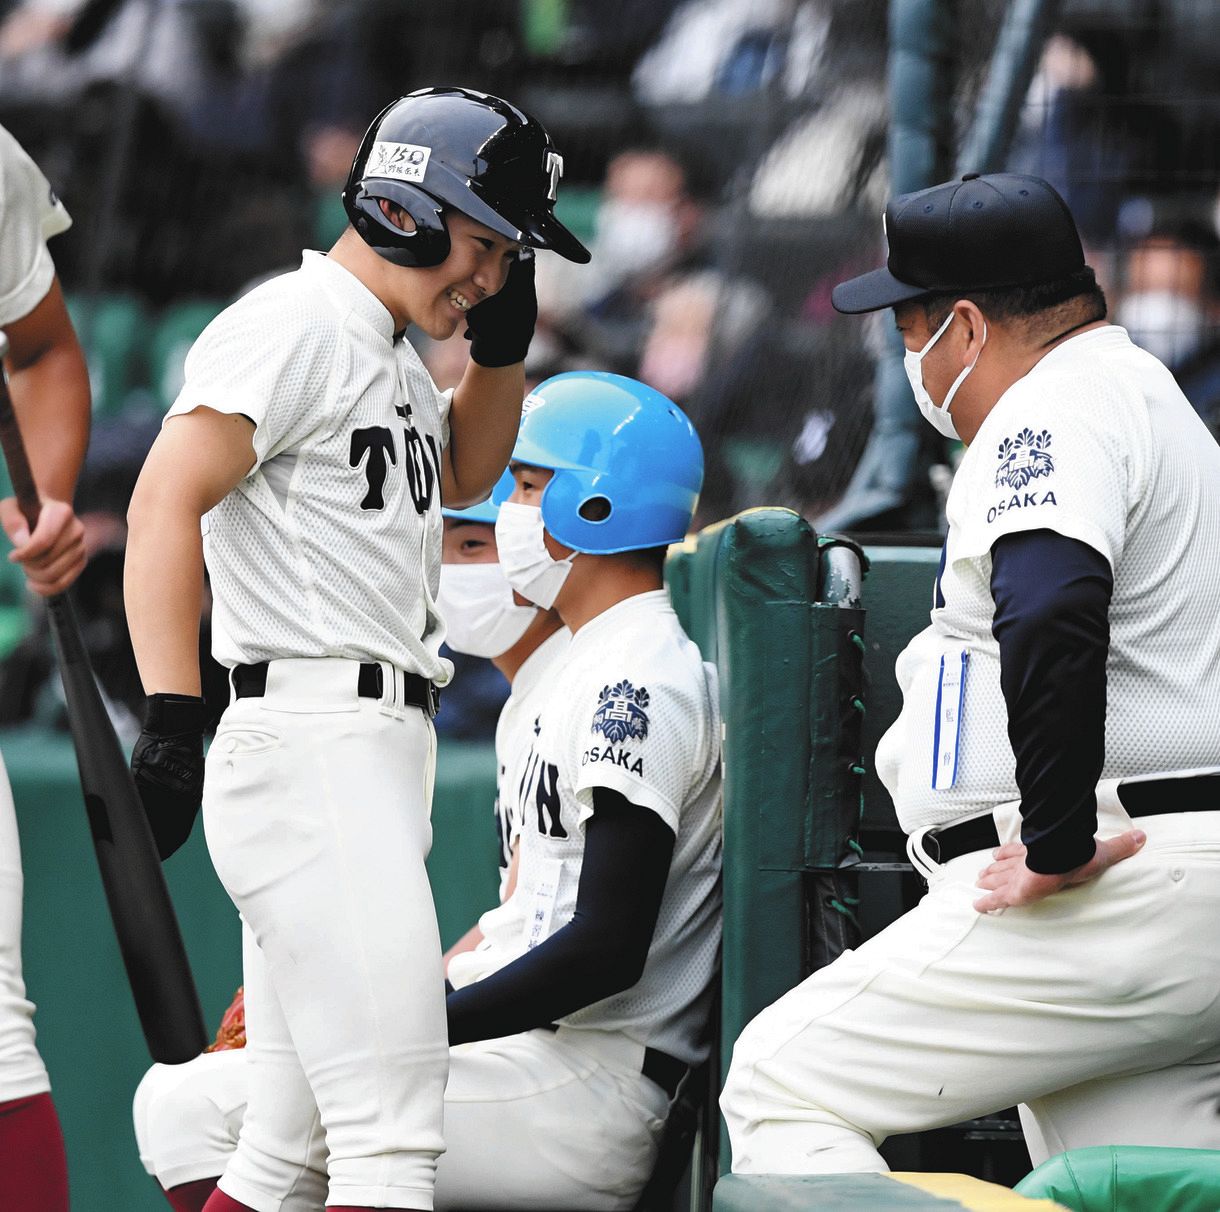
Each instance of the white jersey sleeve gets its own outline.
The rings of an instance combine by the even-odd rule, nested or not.
[[[203,406],[222,413],[245,415],[255,426],[253,441],[256,459],[250,475],[279,452],[297,444],[321,423],[339,419],[328,415],[331,376],[343,376],[347,370],[347,344],[340,336],[340,325],[334,313],[304,293],[294,302],[301,315],[285,315],[285,308],[293,305],[281,291],[266,283],[227,308],[208,325],[187,354],[184,385],[166,416],[177,416]],[[274,333],[291,333],[291,339],[275,339]]]
[[[1136,386],[1094,364],[1064,360],[1018,381],[1004,395],[986,419],[955,479],[947,510],[954,536],[953,559],[975,559],[990,551],[997,539],[1009,533],[1046,529],[1084,543],[1101,553],[1114,568],[1122,557],[1130,512],[1147,490],[1152,439],[1146,406]]]
[[[29,314],[46,297],[56,272],[45,241],[70,227],[71,219],[39,168],[8,131],[0,126],[0,325],[9,324]]]
[[[708,718],[704,680],[693,677],[688,666],[666,669],[642,665],[625,653],[617,660],[606,658],[600,671],[604,678],[585,679],[576,699],[568,706],[566,750],[578,807],[578,821],[582,826],[593,814],[593,791],[600,786],[618,792],[632,803],[653,811],[677,834],[682,805],[689,799],[694,781],[701,776],[706,765],[706,729],[692,727],[692,721]]]

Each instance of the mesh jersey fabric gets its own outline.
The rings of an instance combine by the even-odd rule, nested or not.
[[[449,969],[455,987],[500,968],[566,925],[574,911],[584,846],[584,824],[592,814],[592,788],[604,786],[657,813],[676,834],[670,872],[644,971],[636,985],[563,1018],[567,1028],[616,1031],[692,1064],[706,1056],[705,1027],[720,935],[721,780],[720,775],[720,724],[715,672],[682,630],[664,590],[629,597],[583,626],[573,637],[538,719],[538,729],[517,783],[522,815],[518,884],[510,900],[480,919],[485,939],[469,968]]]
[[[500,899],[504,899],[514,842],[520,832],[522,815],[519,800],[514,792],[520,781],[520,765],[528,754],[534,737],[534,727],[546,698],[551,691],[554,671],[567,649],[572,634],[566,628],[561,628],[540,644],[520,666],[513,680],[510,695],[501,709],[495,732],[495,748],[497,763],[496,825],[500,848]]]
[[[9,132],[0,125],[0,326],[11,323],[29,314],[46,296],[51,287],[55,270],[45,241],[72,226],[70,217],[39,168]]]
[[[213,654],[225,666],[290,657],[340,657],[363,661],[385,660],[444,685],[452,675],[452,663],[438,655],[445,631],[435,605],[441,560],[440,463],[448,435],[449,394],[438,391],[409,341],[394,338],[391,314],[357,278],[327,256],[306,252],[301,268],[260,285],[221,313],[197,340],[186,359],[184,387],[167,415],[172,417],[202,406],[247,416],[253,423],[256,461],[248,476],[204,518],[204,547],[213,590]]]
[[[949,531],[929,627],[914,638],[895,664],[904,708],[878,747],[877,767],[905,830],[946,823],[1019,798],[999,674],[999,649],[992,633],[991,546],[1003,534],[1046,528],[1088,544],[1107,558],[1114,576],[1108,659],[1104,778],[1212,766],[1220,750],[1215,704],[1220,700],[1220,450],[1166,368],[1113,325],[1080,334],[1052,350],[1000,398],[962,458],[948,500]],[[952,789],[932,790],[933,741],[941,656],[957,660],[961,651],[969,653],[962,706],[957,779]]]

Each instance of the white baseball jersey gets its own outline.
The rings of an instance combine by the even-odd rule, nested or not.
[[[71,219],[39,168],[7,130],[0,125],[0,327],[28,315],[45,297],[50,289],[55,270],[45,241],[70,227]]]
[[[683,631],[663,589],[628,598],[576,631],[538,719],[538,732],[520,774],[518,789],[523,811],[518,882],[511,900],[480,919],[485,939],[478,950],[451,960],[450,980],[459,987],[502,967],[564,926],[573,915],[584,850],[584,825],[593,813],[593,790],[601,786],[618,792],[633,803],[656,812],[677,835],[670,871],[644,973],[635,986],[562,1019],[564,1026],[617,1032],[694,1064],[707,1052],[701,1041],[720,936],[720,852],[721,830],[720,725],[715,673]]]
[[[878,772],[894,800],[903,829],[942,824],[1020,797],[1000,680],[999,647],[992,633],[991,547],[1001,535],[1044,528],[1081,541],[1103,554],[1113,570],[1103,778],[1213,765],[1220,750],[1216,704],[1220,702],[1220,450],[1164,365],[1131,343],[1123,328],[1108,326],[1074,336],[1053,350],[998,400],[962,459],[947,502],[949,531],[929,627],[912,639],[895,666],[904,699],[903,711],[877,747]],[[942,657],[948,669],[960,670],[966,653],[953,786],[932,790],[932,775]],[[1201,538],[1210,557],[1199,558]]]
[[[396,339],[391,314],[357,278],[329,257],[307,251],[299,270],[271,279],[231,305],[208,326],[186,357],[184,385],[168,416],[203,406],[253,420],[256,461],[248,476],[205,517],[205,553],[213,591],[213,654],[226,667],[287,657],[339,657],[363,661],[385,660],[444,685],[452,675],[452,664],[437,654],[445,631],[435,606],[441,555],[440,475],[450,396],[438,391],[409,341]]]
[[[567,628],[561,628],[540,644],[519,667],[512,683],[511,692],[498,717],[495,735],[495,749],[497,761],[496,825],[500,844],[500,899],[504,900],[514,844],[520,832],[522,817],[520,799],[515,793],[520,781],[520,768],[531,749],[541,708],[552,688],[554,670],[566,652],[571,635]]]

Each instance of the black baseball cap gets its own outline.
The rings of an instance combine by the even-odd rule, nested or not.
[[[872,312],[935,293],[979,290],[1026,285],[1060,278],[1086,267],[1077,227],[1064,201],[1049,183],[1035,176],[1003,173],[982,175],[968,172],[962,179],[897,197],[887,205],[884,219],[889,248],[887,266],[838,284],[832,292],[833,307],[844,314]]]

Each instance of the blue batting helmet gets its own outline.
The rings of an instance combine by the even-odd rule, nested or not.
[[[513,476],[506,470],[494,486],[490,497],[486,500],[463,509],[442,508],[443,517],[464,521],[494,525],[499,515],[499,503],[506,499],[512,492],[514,487]]]
[[[621,375],[602,372],[568,372],[546,379],[527,397],[522,425],[512,456],[514,461],[554,471],[541,496],[542,519],[547,530],[562,544],[582,553],[613,554],[665,545],[684,539],[696,505],[703,479],[703,451],[691,422],[676,404],[649,386]],[[492,500],[504,500],[497,488]]]

